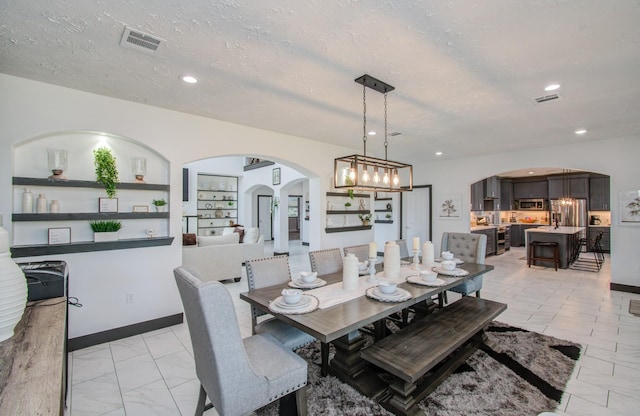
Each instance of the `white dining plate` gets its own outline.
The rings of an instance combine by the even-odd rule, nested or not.
[[[465,270],[458,268],[453,269],[455,270],[446,270],[440,267],[435,266],[434,265],[433,270],[440,274],[450,276],[459,277],[468,275],[469,272]]]
[[[285,309],[296,309],[303,308],[308,305],[311,301],[311,297],[303,295],[299,301],[297,303],[293,304],[287,304],[281,296],[277,300],[276,298],[275,304],[279,307]]]
[[[407,277],[407,282],[425,286],[433,287],[437,287],[445,285],[446,283],[444,280],[437,278],[433,281],[427,281],[423,280],[421,276],[417,275],[412,275]]]
[[[287,284],[291,287],[302,289],[311,289],[321,287],[327,284],[325,280],[317,278],[312,282],[308,283],[303,281],[300,277],[294,278]]]
[[[369,288],[366,292],[366,296],[371,298],[377,300],[384,302],[403,302],[407,300],[412,298],[411,293],[401,288],[397,288],[395,293],[390,294],[386,294],[381,292],[377,286]]]
[[[454,258],[450,260],[453,261],[457,264],[456,265],[464,264],[463,263],[465,262],[460,259],[456,258]],[[437,258],[433,260],[437,261],[435,262],[440,262],[445,261],[445,260],[441,258]]]

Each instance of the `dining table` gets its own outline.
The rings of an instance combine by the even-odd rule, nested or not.
[[[380,301],[366,295],[366,290],[378,285],[366,275],[360,276],[359,283],[360,291],[351,296],[337,296],[337,300],[329,298],[321,299],[319,307],[306,313],[274,313],[270,308],[270,303],[277,299],[286,285],[277,285],[248,291],[240,294],[241,299],[285,322],[317,338],[321,344],[321,373],[324,377],[328,374],[333,375],[370,397],[383,388],[381,380],[374,373],[369,364],[360,357],[360,352],[367,342],[360,329],[373,325],[376,338],[384,336],[384,319],[418,304],[425,303],[434,297],[465,281],[493,270],[494,266],[486,264],[467,263],[459,264],[456,269],[467,273],[463,276],[454,276],[438,273],[439,286],[429,286],[409,282],[419,276],[420,270],[432,269],[419,263],[412,263],[410,259],[403,259],[401,267],[402,280],[397,287],[406,291],[411,295],[409,299],[398,301]],[[319,292],[344,294],[342,287],[343,271],[317,277],[327,283],[325,287],[304,291],[314,296]],[[376,279],[385,281],[383,264],[376,264]],[[329,361],[329,343],[335,347],[335,356]]]

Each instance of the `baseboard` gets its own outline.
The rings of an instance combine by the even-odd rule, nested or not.
[[[636,286],[613,283],[610,283],[610,290],[612,290],[630,293],[640,294],[640,287]]]
[[[167,316],[126,326],[83,336],[74,338],[68,340],[68,350],[69,352],[88,347],[125,338],[136,335],[159,329],[179,324],[184,321],[183,313]]]

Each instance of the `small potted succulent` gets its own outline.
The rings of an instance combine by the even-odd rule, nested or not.
[[[351,202],[347,201],[344,205],[346,210],[350,210],[349,209],[351,206],[352,205]]]
[[[163,199],[154,199],[152,202],[152,204],[156,207],[156,211],[159,212],[166,212],[168,207],[167,205],[167,201]]]
[[[117,241],[118,239],[118,231],[122,228],[122,224],[120,221],[110,220],[106,220],[104,221],[94,221],[90,222],[90,226],[94,234],[94,242]]]
[[[372,216],[372,214],[370,213],[368,214],[358,214],[358,216],[361,220],[363,225],[369,225],[370,220]]]

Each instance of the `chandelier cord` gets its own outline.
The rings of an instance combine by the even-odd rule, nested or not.
[[[385,130],[384,134],[385,142],[384,140],[385,156],[385,160],[387,160],[388,159],[387,154],[388,143],[387,136],[387,93],[385,90],[384,97],[384,126]]]
[[[363,133],[364,151],[364,155],[366,158],[366,144],[367,140],[366,127],[366,85],[363,84]]]

